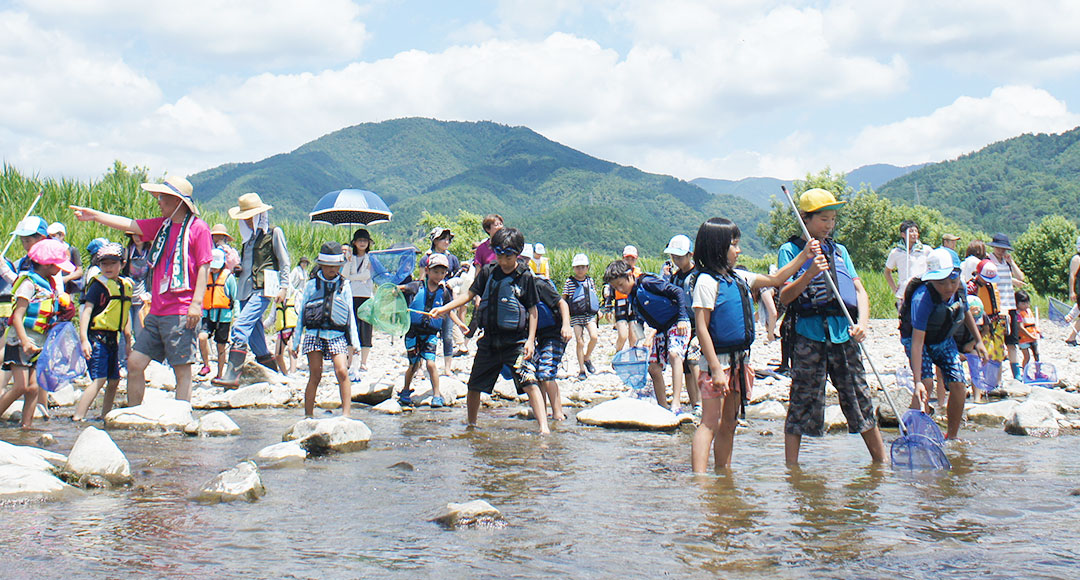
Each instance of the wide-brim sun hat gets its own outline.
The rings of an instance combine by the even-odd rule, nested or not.
[[[218,223],[214,225],[210,231],[211,235],[222,235],[226,237],[230,240],[234,239],[228,231],[226,225]]]
[[[434,227],[429,233],[429,239],[433,241],[443,237],[447,235],[451,241],[455,237],[449,228],[441,227]]]
[[[928,271],[922,275],[922,280],[927,281],[938,281],[946,279],[952,276],[956,272],[960,270],[954,266],[953,260],[951,254],[945,248],[939,248],[930,252],[927,258],[927,265]]]
[[[341,248],[341,244],[336,242],[325,242],[321,248],[319,254],[316,259],[317,264],[323,266],[340,266],[344,264],[345,260]]]
[[[689,237],[682,234],[680,234],[672,237],[664,251],[665,254],[680,256],[684,256],[691,252],[692,247],[692,243]]]
[[[991,247],[1000,248],[1011,251],[1013,249],[1010,243],[1010,241],[1007,235],[1000,233],[993,235],[992,240],[987,245]]]
[[[832,192],[819,188],[813,188],[803,192],[799,197],[798,205],[801,212],[808,213],[837,209],[846,202],[837,200]]]
[[[47,265],[57,265],[64,273],[70,273],[75,270],[75,266],[70,260],[70,255],[66,244],[57,240],[50,238],[46,238],[35,243],[30,249],[28,253],[29,258],[35,263]]]
[[[140,188],[155,195],[164,194],[175,196],[180,198],[188,207],[193,214],[198,215],[199,211],[195,205],[192,197],[193,191],[193,187],[189,181],[182,177],[169,175],[165,177],[160,183],[141,183]]]
[[[589,266],[589,259],[587,255],[582,253],[579,253],[574,256],[572,260],[572,267],[585,266]]]
[[[254,192],[250,192],[242,195],[238,198],[238,206],[229,209],[228,214],[233,220],[246,220],[273,208],[274,207],[263,202],[258,194]]]

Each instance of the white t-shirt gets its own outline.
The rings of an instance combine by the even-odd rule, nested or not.
[[[698,277],[694,289],[692,306],[696,309],[700,308],[711,311],[716,304],[717,286],[717,280],[711,275],[702,273]],[[759,274],[743,270],[734,270],[747,284],[752,289],[754,281],[758,278]],[[699,368],[708,372],[708,362],[705,356],[700,356],[698,362]]]
[[[1015,310],[1016,306],[1013,281],[1011,271],[1007,261],[999,261],[993,253],[987,256],[996,267],[998,271],[997,286],[1000,296],[1000,302],[999,306],[1002,312],[1007,312],[1011,310]]]
[[[345,265],[343,273],[344,277],[350,281],[350,288],[353,297],[371,297],[374,289],[374,284],[372,278],[372,269],[370,256],[366,254],[363,257],[354,255],[349,258]]]
[[[927,273],[927,258],[931,250],[929,246],[920,243],[914,246],[910,254],[902,248],[898,247],[892,249],[886,259],[885,269],[897,271],[897,288],[894,294],[898,299],[902,299],[908,282],[912,278]]]
[[[978,265],[982,261],[978,257],[971,255],[973,256],[967,256],[961,263],[961,281],[965,283],[971,279]]]

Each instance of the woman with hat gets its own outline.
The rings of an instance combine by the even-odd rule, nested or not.
[[[1006,328],[1005,341],[1008,357],[1013,375],[1016,380],[1021,380],[1022,372],[1019,362],[1019,355],[1018,351],[1020,322],[1018,316],[1015,298],[1015,289],[1025,284],[1025,276],[1021,269],[1015,263],[1011,255],[1012,248],[1008,236],[1002,233],[997,233],[992,237],[992,241],[987,244],[993,250],[988,257],[996,267],[998,272],[997,285],[1001,300],[1000,310],[1006,313]]]
[[[457,275],[461,269],[461,263],[458,257],[448,251],[454,236],[449,228],[435,227],[430,231],[428,236],[431,241],[431,248],[420,258],[419,268],[426,268],[431,254],[440,254],[446,257],[449,270],[446,278],[449,279]],[[448,376],[452,375],[452,362],[454,351],[453,331],[455,326],[447,316],[443,321],[442,335],[444,368],[442,373]]]
[[[274,371],[278,371],[275,359],[266,344],[262,318],[271,301],[284,302],[288,289],[288,278],[291,265],[284,232],[280,227],[271,226],[268,211],[273,207],[263,202],[258,194],[251,192],[238,197],[238,206],[229,209],[229,216],[238,221],[242,239],[241,258],[237,297],[241,305],[239,315],[234,319],[228,364],[221,378],[213,380],[212,384],[228,388],[239,387],[239,372],[245,360],[249,346],[258,363]]]
[[[109,214],[89,208],[70,206],[78,220],[95,222],[125,232],[135,234],[137,239],[152,240],[149,257],[151,308],[144,320],[144,328],[136,338],[132,354],[128,359],[128,405],[141,404],[145,389],[145,370],[151,360],[167,361],[176,376],[176,400],[191,400],[191,364],[198,359],[196,343],[197,330],[202,318],[202,302],[206,289],[212,246],[208,225],[200,219],[192,198],[192,186],[185,178],[167,175],[161,183],[143,183],[140,187],[156,197],[162,217],[139,220]]]
[[[350,282],[354,312],[372,296],[374,288],[372,277],[373,271],[371,261],[368,253],[371,247],[371,236],[366,228],[358,228],[354,233],[347,247],[351,249],[350,255],[344,257],[344,262],[343,276]],[[360,365],[351,375],[356,378],[356,372],[367,371],[367,361],[372,344],[372,326],[367,322],[357,318],[359,345],[353,344],[353,349],[359,347],[360,355]],[[352,356],[348,362],[352,367]]]

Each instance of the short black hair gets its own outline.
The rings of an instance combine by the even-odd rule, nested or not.
[[[493,234],[491,238],[491,248],[497,247],[510,248],[516,250],[516,253],[520,255],[524,248],[525,240],[524,236],[518,229],[510,227],[504,227]]]
[[[614,280],[621,277],[632,275],[632,268],[628,263],[621,259],[611,262],[606,268],[603,277],[603,281],[605,284],[609,284]]]
[[[1016,290],[1014,294],[1015,300],[1017,303],[1024,302],[1029,303],[1031,302],[1030,297],[1026,291],[1020,290]]]
[[[901,234],[905,234],[909,229],[913,227],[917,229],[920,229],[917,223],[912,220],[903,220],[900,226],[899,230]]]

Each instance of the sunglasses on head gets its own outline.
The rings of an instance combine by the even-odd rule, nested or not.
[[[506,256],[516,255],[520,254],[520,250],[510,247],[497,246],[492,248],[492,249],[497,255]]]

